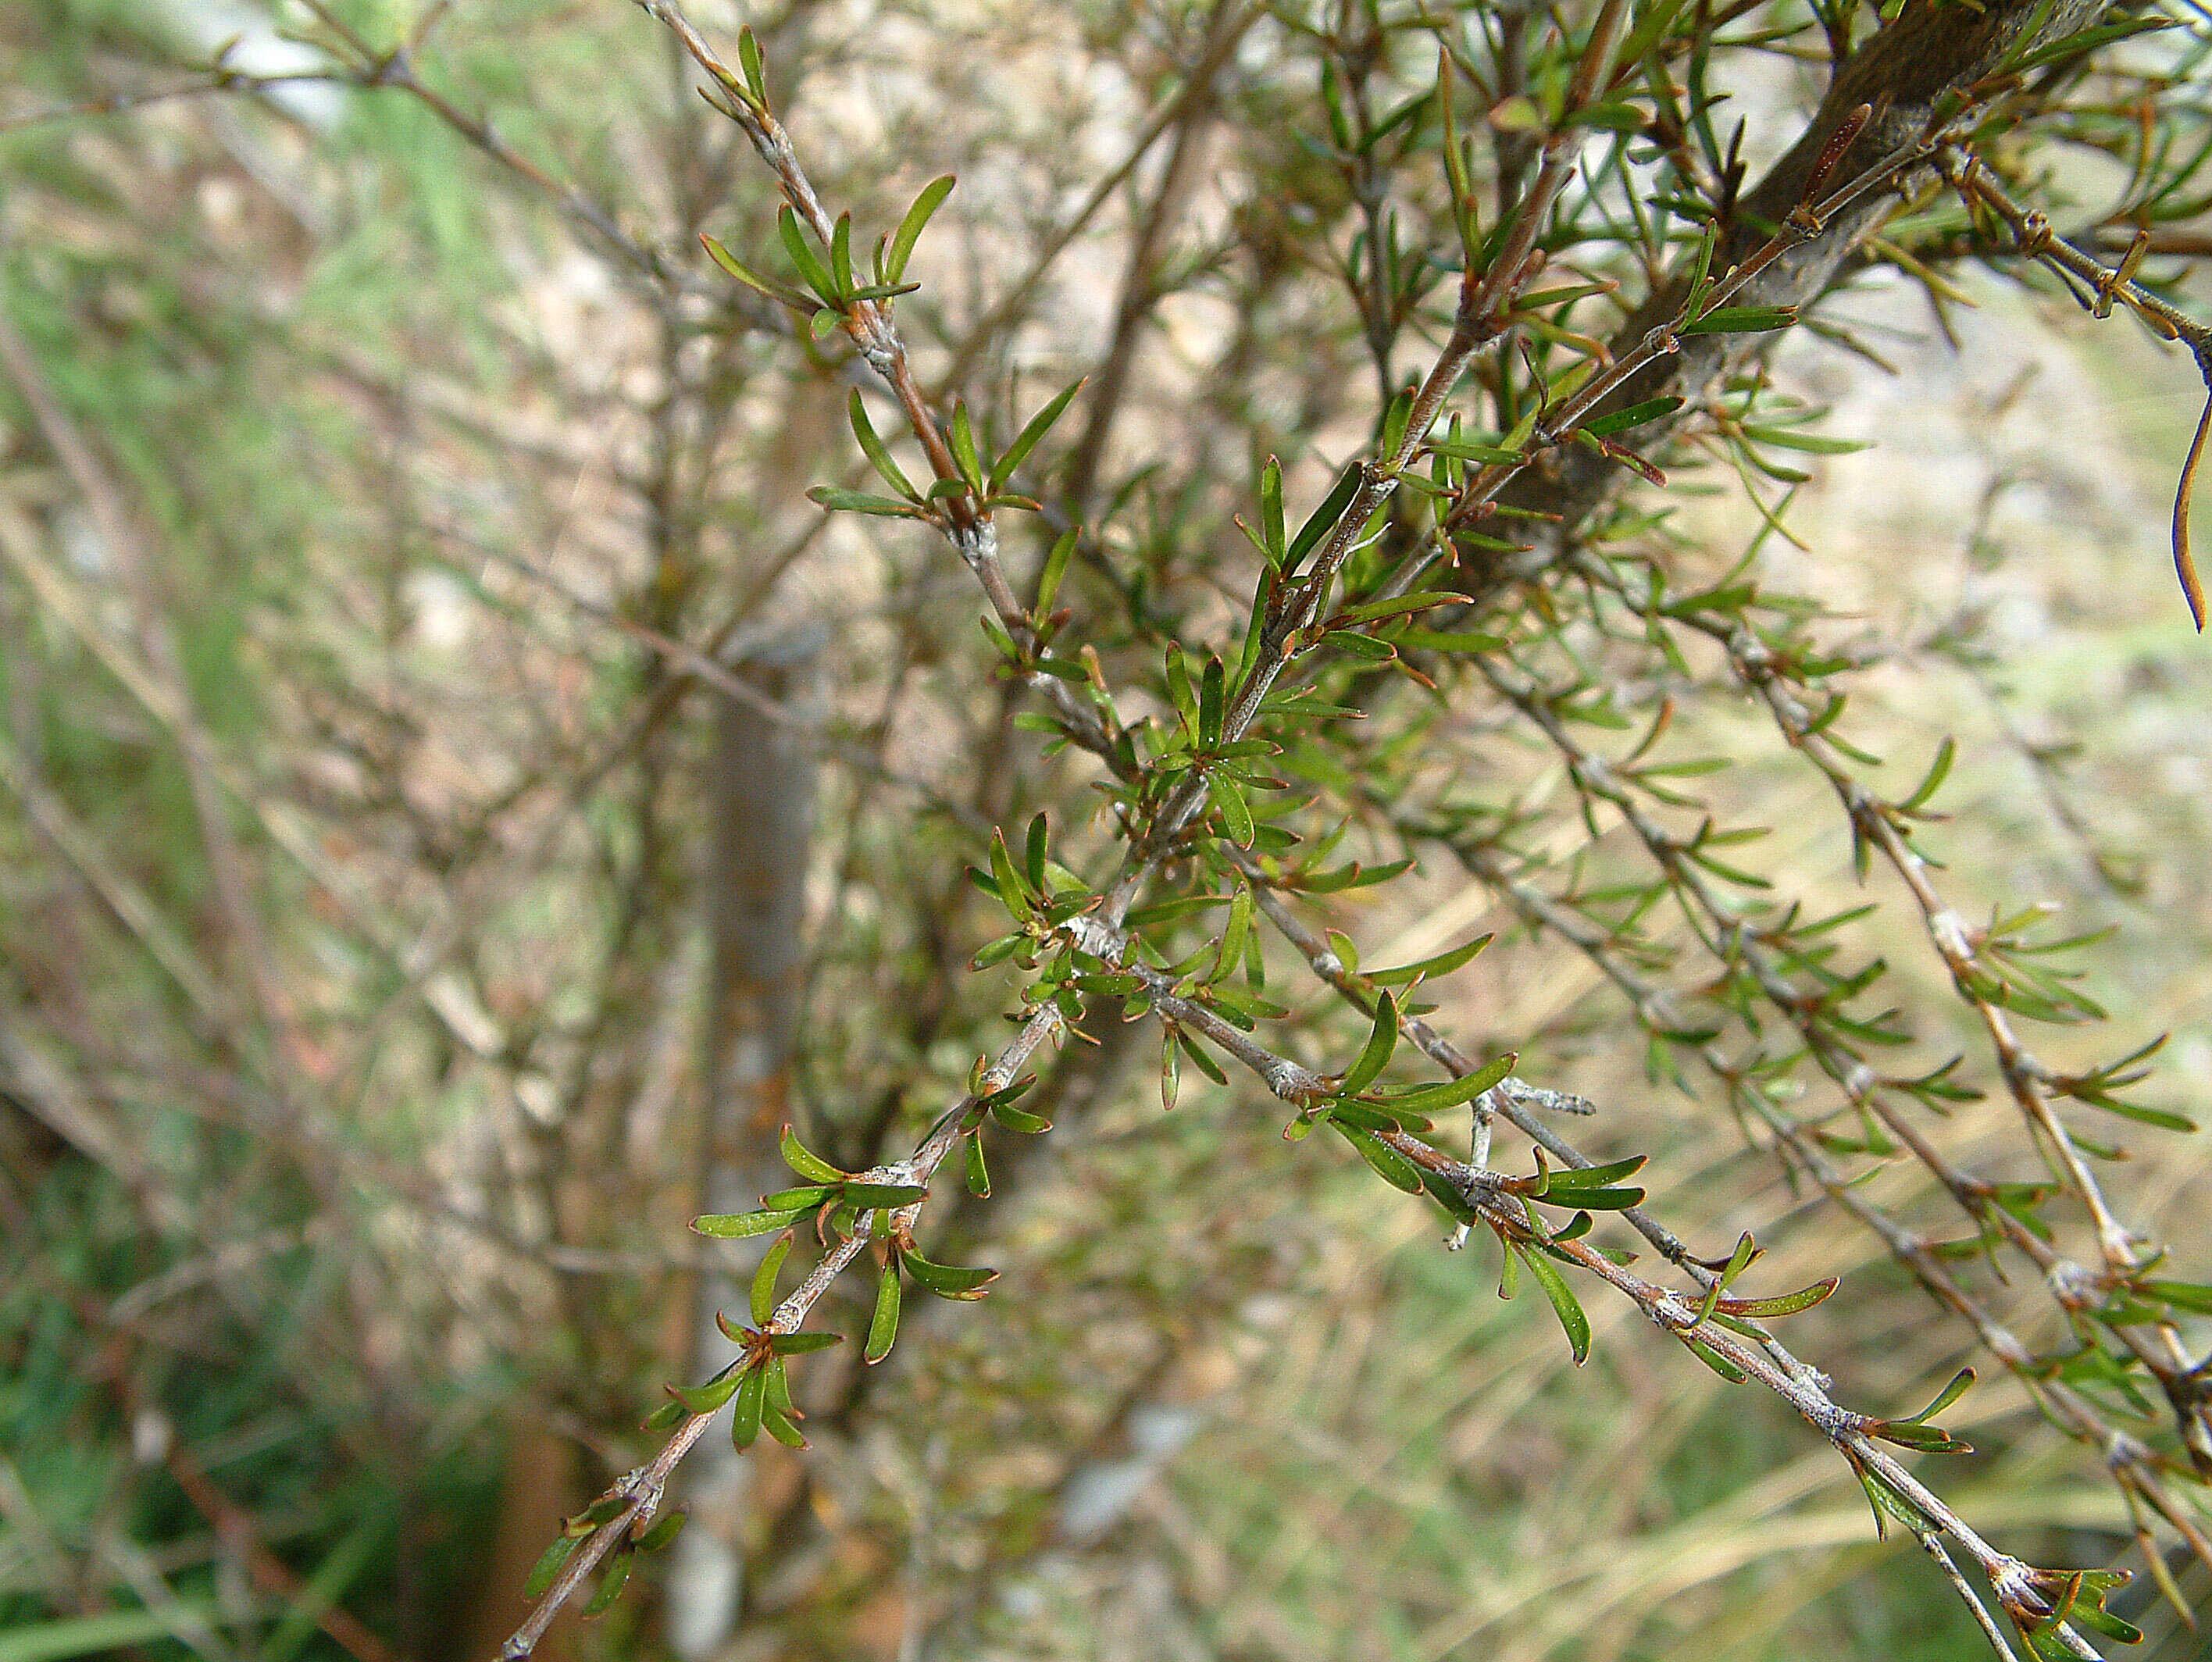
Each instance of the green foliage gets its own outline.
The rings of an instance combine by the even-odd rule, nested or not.
[[[1438,1655],[1470,1641],[1430,1606],[1628,1652],[1674,1621],[1623,1592],[1565,1635],[1507,1535],[1468,1551],[1457,1522],[1498,1511],[1453,1438],[1511,1414],[1453,1383],[1488,1347],[1559,1362],[1544,1315],[1382,1265],[1393,1230],[1482,1228],[1545,1296],[1575,1369],[1540,1432],[1574,1459],[1658,1432],[1632,1393],[1657,1374],[1735,1427],[1767,1404],[1949,1571],[1963,1553],[2033,1654],[2131,1636],[2115,1573],[2029,1568],[1894,1453],[1964,1453],[1942,1417],[1973,1376],[1949,1350],[1888,1376],[1881,1325],[1946,1311],[2012,1392],[1977,1444],[2028,1447],[2024,1402],[2147,1548],[2191,1542],[2212,1450],[2193,1343],[2212,1300],[2186,1235],[2166,1249],[2121,1158],[2197,1132],[2165,1081],[2119,884],[2061,925],[2011,830],[2017,764],[2088,845],[2051,745],[1929,727],[1912,688],[1968,678],[2001,713],[2034,658],[1970,606],[1861,628],[1805,507],[1869,440],[1836,430],[1778,352],[1889,349],[1837,291],[1880,275],[1920,288],[1947,332],[1986,265],[2212,359],[2180,294],[2206,213],[2203,20],[2054,4],[1413,6],[891,15],[849,34],[799,9],[714,39],[677,10],[307,9],[309,61],[343,100],[326,130],[253,100],[283,94],[241,56],[198,60],[128,11],[69,11],[23,81],[45,107],[100,103],[13,133],[0,524],[8,702],[0,1076],[12,1272],[4,1454],[51,1541],[0,1601],[30,1648],[194,1645],[198,1623],[270,1657],[352,1648],[356,1619],[419,1648],[464,1598],[422,1568],[483,1533],[490,1437],[559,1426],[599,1461],[525,1595],[607,1612],[684,1515],[665,1502],[712,1420],[762,1461],[830,1425],[759,1552],[829,1627],[870,1594],[805,1562],[799,1520],[840,1536],[825,1565],[911,1560],[942,1649],[981,1648],[1006,1600],[956,1562],[1022,1575],[1084,1471],[1163,1392],[1292,1356],[1312,1399],[1253,1424],[1392,1437],[1413,1489],[1403,1580],[1309,1565],[1308,1544],[1383,1506],[1357,1462],[1221,1535],[1222,1564],[1272,1574],[1291,1629]],[[744,770],[787,738],[823,767],[798,967],[722,980],[722,931],[764,895],[726,843],[775,811]],[[1771,1196],[1697,1136],[1743,1136],[1828,1229],[1769,1280],[1751,1233],[1716,1259],[1683,1244]],[[1276,1297],[1393,1322],[1382,1283],[1424,1314],[1385,1344],[1243,1342]],[[2199,902],[2184,838],[2115,822],[2117,851]],[[781,1019],[797,1035],[766,1086],[713,1059]],[[1767,58],[1798,78],[1738,123],[1723,89]],[[2057,146],[2106,165],[2117,196],[2074,203]],[[97,1555],[100,1519],[159,1552],[136,1580]],[[2042,393],[2052,467],[2098,436]],[[223,1577],[250,1537],[264,1592],[241,1604]],[[686,1347],[665,1313],[697,1295],[720,1312]],[[731,710],[779,735],[702,753]],[[2191,605],[2189,455],[2172,551]],[[1838,1278],[1871,1248],[1905,1291]],[[1255,1642],[1219,1609],[1205,1636],[1226,1654]],[[1725,1507],[1677,1471],[1670,1505]],[[1109,82],[1152,113],[1091,107]]]

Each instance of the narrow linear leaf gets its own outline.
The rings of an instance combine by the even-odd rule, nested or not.
[[[871,1365],[879,1362],[890,1353],[896,1338],[901,1305],[898,1256],[896,1252],[888,1255],[879,1274],[877,1295],[864,1353],[864,1361]]]
[[[924,518],[926,511],[912,503],[900,500],[841,487],[819,485],[810,488],[806,493],[809,499],[825,510],[858,513],[882,517]]]
[[[694,1233],[712,1239],[739,1239],[777,1231],[790,1226],[794,1214],[790,1209],[727,1215],[705,1215],[693,1218],[690,1226]]]
[[[1718,1301],[1717,1309],[1729,1315],[1756,1319],[1783,1317],[1797,1313],[1818,1305],[1833,1294],[1839,1283],[1837,1277],[1829,1277],[1796,1292],[1771,1297],[1748,1299],[1723,1298]]]
[[[805,281],[827,307],[835,308],[840,304],[839,291],[829,269],[809,244],[793,209],[787,203],[779,209],[778,221],[779,234],[786,250]]]
[[[1394,1051],[1398,1037],[1399,1015],[1394,994],[1385,991],[1377,999],[1370,1031],[1358,1058],[1344,1077],[1340,1089],[1343,1095],[1354,1096],[1367,1089],[1380,1075]]]
[[[1459,947],[1413,963],[1389,969],[1367,972],[1366,979],[1379,986],[1395,986],[1448,975],[1474,959],[1495,937],[1487,932]]]
[[[722,1376],[697,1387],[669,1386],[672,1395],[688,1415],[695,1416],[711,1413],[716,1410],[735,1393],[742,1381],[742,1373],[733,1368]]]
[[[1326,499],[1309,517],[1288,547],[1282,566],[1285,573],[1294,573],[1302,561],[1319,543],[1350,506],[1365,476],[1363,465],[1355,462],[1345,468]]]
[[[804,1354],[827,1349],[842,1342],[843,1335],[831,1331],[810,1330],[773,1335],[770,1339],[771,1350],[778,1356]]]
[[[1210,795],[1220,812],[1229,840],[1240,848],[1250,848],[1255,836],[1255,825],[1251,809],[1240,784],[1225,772],[1218,770],[1208,773],[1207,784]]]
[[[1420,1168],[1396,1149],[1383,1143],[1371,1133],[1332,1117],[1329,1124],[1344,1137],[1372,1169],[1395,1188],[1410,1194],[1419,1194],[1424,1188]]]
[[[929,1192],[927,1186],[854,1180],[840,1186],[839,1194],[845,1202],[862,1210],[896,1209],[912,1204],[926,1198]]]
[[[906,267],[924,228],[956,185],[956,175],[947,174],[931,181],[914,201],[893,235],[883,269],[886,281],[896,284],[902,280]]]
[[[1517,1053],[1510,1053],[1494,1059],[1474,1072],[1462,1077],[1390,1095],[1389,1105],[1394,1110],[1406,1110],[1425,1114],[1437,1113],[1470,1101],[1508,1077],[1517,1062]]]
[[[1590,1342],[1590,1327],[1586,1315],[1564,1276],[1545,1254],[1538,1251],[1521,1254],[1554,1309],[1569,1340],[1575,1366],[1581,1367],[1588,1358]]]
[[[755,1327],[764,1327],[769,1320],[775,1309],[775,1287],[780,1271],[793,1246],[793,1234],[787,1229],[772,1244],[757,1268],[750,1289],[750,1313]]]
[[[1036,612],[1040,619],[1048,613],[1079,539],[1079,527],[1071,527],[1057,540],[1049,552],[1040,573],[1037,588]],[[994,490],[998,488],[994,476]]]
[[[688,1512],[681,1507],[674,1507],[665,1513],[636,1538],[635,1548],[640,1553],[651,1553],[664,1550],[672,1543],[688,1521]]]
[[[997,1278],[998,1271],[987,1268],[955,1266],[935,1263],[909,1251],[900,1255],[906,1270],[919,1286],[938,1296],[952,1300],[970,1301],[986,1297],[988,1283]]]
[[[722,243],[712,236],[702,234],[701,242],[714,263],[727,275],[779,304],[792,307],[810,306],[812,301],[787,285],[773,281],[755,272],[735,258]]]
[[[994,494],[1031,453],[1060,417],[1072,400],[1086,382],[1080,379],[1056,395],[1029,422],[990,469],[989,488]]]
[[[611,1607],[624,1590],[632,1568],[633,1553],[619,1550],[608,1556],[598,1590],[591,1599],[583,1606],[580,1615],[585,1620],[595,1617]]]
[[[734,1447],[742,1452],[757,1438],[766,1386],[765,1368],[757,1366],[745,1370],[732,1400],[732,1440]]]
[[[1678,395],[1668,395],[1647,400],[1583,423],[1580,430],[1594,437],[1605,437],[1661,418],[1682,408],[1686,400]]]
[[[1798,320],[1795,306],[1721,306],[1674,329],[1679,337],[1718,332],[1759,332],[1781,330],[1793,325]]]
[[[902,498],[918,500],[920,494],[897,464],[872,425],[860,390],[855,386],[848,393],[848,411],[850,425],[867,458],[879,474]]]
[[[525,1598],[533,1602],[544,1596],[580,1543],[580,1538],[573,1538],[564,1533],[556,1538],[535,1563],[525,1581],[523,1591]]]
[[[785,1162],[797,1174],[819,1184],[833,1184],[842,1181],[848,1174],[805,1148],[797,1137],[794,1129],[787,1122],[781,1131],[779,1142],[779,1152]]]

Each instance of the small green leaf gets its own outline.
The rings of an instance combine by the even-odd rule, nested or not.
[[[2197,1314],[2212,1315],[2212,1286],[2176,1281],[2152,1280],[2137,1283],[2136,1289],[2145,1298]]]
[[[817,1184],[791,1187],[763,1196],[763,1206],[769,1210],[793,1213],[811,1209],[828,1198],[835,1191],[832,1186]]]
[[[787,1121],[781,1132],[779,1151],[785,1162],[799,1175],[819,1184],[833,1184],[842,1181],[848,1174],[805,1148],[798,1138],[793,1127]]]
[[[1227,1075],[1208,1052],[1188,1032],[1178,1029],[1176,1040],[1182,1049],[1204,1073],[1218,1085],[1227,1086]]]
[[[851,427],[866,455],[878,474],[905,499],[916,500],[920,495],[892,458],[884,442],[877,434],[866,413],[861,392],[856,386],[848,394],[848,412]]]
[[[1872,447],[1871,441],[1854,440],[1810,433],[1794,428],[1745,423],[1741,429],[1745,437],[1760,443],[1808,454],[1845,454],[1863,452]]]
[[[1285,574],[1291,574],[1348,509],[1365,477],[1364,464],[1356,462],[1346,466],[1328,495],[1307,519],[1290,543],[1281,567]]]
[[[1255,825],[1249,805],[1240,784],[1225,771],[1214,771],[1206,775],[1209,793],[1220,812],[1229,840],[1243,849],[1251,847],[1255,834]]]
[[[918,1285],[938,1296],[951,1300],[971,1301],[986,1297],[988,1283],[996,1279],[999,1272],[987,1268],[952,1266],[934,1263],[913,1252],[901,1254],[904,1267]]]
[[[695,1234],[712,1239],[738,1239],[775,1232],[791,1225],[794,1212],[787,1209],[725,1215],[706,1215],[692,1218],[690,1227]]]
[[[1079,379],[1060,392],[1029,422],[990,469],[989,490],[995,494],[1040,443],[1059,419],[1086,380]],[[1071,538],[1076,534],[1073,529],[1066,534]]]
[[[746,83],[759,107],[765,109],[768,102],[763,64],[758,41],[749,24],[741,29],[738,45],[741,68]]]
[[[787,1230],[773,1243],[757,1269],[750,1287],[750,1312],[755,1327],[764,1327],[771,1318],[775,1307],[775,1288],[777,1277],[792,1248],[793,1235]]]
[[[726,274],[777,303],[793,307],[811,304],[807,299],[788,286],[762,276],[738,260],[720,241],[702,233],[701,241],[712,259]]]
[[[802,1418],[796,1410],[790,1392],[787,1368],[781,1355],[771,1358],[765,1369],[767,1382],[763,1400],[764,1416],[771,1411],[789,1419]]]
[[[778,1356],[805,1354],[827,1349],[842,1342],[842,1335],[831,1331],[811,1330],[772,1335],[769,1341],[771,1351]]]
[[[2044,44],[2003,64],[2001,71],[2019,75],[2064,58],[2086,54],[2112,43],[2139,33],[2175,27],[2176,20],[2161,16],[2147,16],[2095,26]],[[2033,40],[2035,30],[2023,30],[2019,39],[2023,45]]]
[[[1219,980],[1230,974],[1244,955],[1254,915],[1255,903],[1249,888],[1240,886],[1231,904],[1231,913],[1217,952],[1211,980]]]
[[[1368,867],[1355,860],[1332,871],[1302,873],[1295,887],[1308,893],[1321,894],[1340,892],[1388,882],[1412,868],[1416,861],[1411,857],[1380,866]]]
[[[1018,930],[996,938],[979,949],[969,961],[969,968],[979,971],[1007,960],[1030,943],[1030,937],[1027,931]]]
[[[1472,960],[1495,937],[1493,934],[1486,933],[1461,946],[1413,963],[1389,969],[1368,972],[1365,979],[1377,986],[1406,986],[1416,981],[1446,976]]]
[[[1404,1192],[1416,1195],[1424,1190],[1420,1168],[1399,1151],[1379,1140],[1374,1134],[1332,1116],[1329,1123],[1383,1180]]]
[[[836,308],[840,303],[839,291],[830,270],[809,244],[792,208],[787,203],[779,209],[778,220],[779,234],[786,250],[804,280],[826,306]]]
[[[739,1452],[748,1448],[757,1438],[759,1430],[766,1384],[765,1368],[757,1366],[746,1369],[733,1397],[732,1408],[732,1438],[733,1445]]]
[[[988,1198],[991,1192],[990,1181],[980,1129],[968,1135],[965,1157],[965,1175],[969,1192],[978,1198]]]
[[[1285,562],[1287,546],[1285,519],[1282,471],[1279,460],[1271,455],[1262,470],[1260,481],[1262,549],[1269,563],[1279,568]]]
[[[534,1565],[524,1583],[523,1594],[526,1599],[533,1602],[543,1597],[580,1544],[580,1538],[572,1538],[564,1532],[555,1538]]]
[[[598,1590],[580,1612],[583,1618],[589,1619],[603,1613],[617,1601],[624,1589],[632,1568],[633,1553],[620,1549],[608,1556]]]
[[[1047,892],[1047,860],[1048,847],[1049,823],[1047,813],[1040,811],[1032,817],[1025,834],[1024,870],[1031,888],[1041,895]]]
[[[1668,395],[1644,401],[1583,423],[1579,430],[1593,437],[1605,437],[1659,419],[1682,408],[1686,399],[1678,395]]]
[[[1709,1368],[1729,1383],[1742,1384],[1749,1376],[1709,1345],[1698,1339],[1685,1337],[1683,1342],[1690,1351]]]
[[[1023,881],[1014,864],[1001,828],[994,828],[989,853],[992,873],[1000,896],[1016,921],[1025,924],[1034,917],[1039,895]]]
[[[902,282],[906,267],[922,230],[955,185],[956,175],[943,175],[926,186],[909,208],[893,236],[884,267],[884,276],[891,283]]]
[[[1647,1192],[1640,1187],[1609,1186],[1586,1188],[1571,1186],[1563,1177],[1555,1177],[1550,1188],[1541,1196],[1543,1204],[1562,1210],[1621,1210],[1642,1204]]]
[[[1048,1119],[1020,1108],[1009,1102],[993,1101],[988,1110],[994,1118],[1007,1130],[1024,1134],[1038,1134],[1050,1131],[1052,1122]]]
[[[1907,1422],[1892,1422],[1868,1427],[1871,1435],[1919,1453],[1972,1453],[1972,1446],[1935,1427]]]
[[[1380,1075],[1393,1052],[1398,1038],[1399,1016],[1394,996],[1386,991],[1378,997],[1370,1034],[1360,1053],[1345,1076],[1339,1089],[1343,1095],[1354,1096],[1367,1089]]]
[[[1552,1305],[1570,1341],[1574,1364],[1580,1368],[1587,1360],[1590,1342],[1590,1330],[1588,1319],[1566,1280],[1546,1254],[1535,1250],[1521,1254]]]
[[[1928,773],[1911,796],[1896,805],[1900,812],[1911,812],[1919,809],[1934,796],[1947,777],[1955,756],[1956,748],[1954,741],[1947,736],[1941,743]]]
[[[706,1384],[696,1387],[672,1386],[666,1387],[688,1415],[695,1416],[711,1413],[716,1410],[735,1393],[741,1382],[742,1374],[734,1365]]]
[[[1918,1507],[1854,1461],[1854,1470],[1875,1511],[1878,1538],[1886,1536],[1887,1519],[1893,1518],[1916,1532],[1935,1526]]]
[[[851,1180],[842,1185],[838,1192],[842,1200],[860,1210],[898,1209],[926,1199],[928,1193],[927,1186],[919,1185]]]
[[[688,1512],[678,1507],[665,1513],[636,1538],[636,1551],[646,1553],[660,1551],[672,1544],[688,1520]]]
[[[1427,441],[1428,447],[1437,453],[1457,459],[1488,465],[1519,465],[1528,459],[1520,450],[1462,440],[1450,435],[1432,435]]]
[[[972,426],[964,399],[956,399],[949,434],[951,451],[962,480],[970,493],[979,497],[987,494],[985,477]]]
[[[1040,617],[1048,612],[1079,540],[1080,527],[1070,527],[1055,543],[1047,556],[1038,580],[1036,610]]]
[[[1390,1113],[1367,1101],[1340,1096],[1330,1103],[1328,1112],[1333,1118],[1371,1131],[1425,1131],[1431,1129],[1430,1121],[1418,1114]]]
[[[1489,634],[1408,628],[1391,633],[1389,643],[1401,651],[1420,651],[1449,653],[1474,654],[1494,652],[1508,644],[1504,637]]]
[[[1789,1316],[1814,1307],[1832,1295],[1840,1283],[1832,1277],[1788,1295],[1753,1299],[1723,1299],[1718,1301],[1718,1309],[1732,1316],[1757,1319]]]
[[[1917,1413],[1899,1422],[1903,1425],[1918,1425],[1934,1418],[1964,1395],[1973,1384],[1973,1368],[1961,1368],[1950,1377],[1952,1382],[1936,1393],[1936,1400]]]
[[[1674,329],[1678,337],[1720,332],[1762,332],[1792,327],[1798,319],[1796,306],[1721,306]]]
[[[852,512],[883,517],[923,518],[926,511],[907,501],[841,487],[819,485],[810,488],[805,495],[824,510]]]
[[[1443,605],[1465,603],[1465,595],[1451,591],[1420,591],[1363,603],[1345,608],[1329,622],[1334,625],[1358,625],[1415,613]]]
[[[811,1444],[787,1412],[777,1410],[772,1404],[763,1404],[762,1427],[778,1442],[794,1450],[803,1450],[810,1447]]]
[[[1425,1114],[1438,1113],[1471,1101],[1507,1077],[1517,1062],[1517,1053],[1506,1053],[1466,1077],[1390,1094],[1389,1107]]]
[[[898,1256],[895,1251],[888,1255],[879,1273],[877,1295],[864,1354],[864,1361],[872,1365],[878,1362],[890,1353],[896,1338],[901,1306]]]

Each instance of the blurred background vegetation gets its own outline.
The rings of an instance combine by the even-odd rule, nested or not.
[[[29,0],[0,15],[0,1659],[488,1656],[556,1519],[635,1459],[660,1381],[696,1375],[691,1314],[719,964],[718,764],[749,743],[669,640],[776,670],[820,752],[776,1101],[834,1156],[864,1162],[956,1097],[1011,983],[961,967],[994,930],[959,874],[990,823],[1066,796],[1069,764],[1037,762],[985,670],[969,577],[921,532],[827,519],[801,492],[848,475],[842,369],[732,297],[696,237],[769,249],[772,189],[659,31],[612,0],[284,10],[317,47],[288,47],[245,5]],[[924,1311],[880,1377],[823,1373],[810,1455],[755,1454],[742,1657],[1953,1658],[1980,1641],[1910,1543],[1878,1544],[1849,1471],[1778,1404],[1723,1385],[1593,1296],[1597,1356],[1579,1374],[1541,1307],[1493,1297],[1495,1263],[1441,1254],[1433,1216],[1277,1135],[1279,1108],[1193,1077],[1163,1117],[1142,1041],[1114,1034],[1061,1119],[955,1228],[1003,1277],[988,1301]],[[1902,796],[1946,734],[1960,744],[1932,843],[1960,912],[2052,902],[2110,1023],[2037,1040],[2065,1068],[2173,1034],[2143,1101],[2186,1114],[2212,1063],[2212,667],[2169,585],[2165,508],[2202,391],[2185,357],[2032,285],[1974,275],[1944,337],[1925,293],[1880,273],[1829,308],[1892,373],[1832,337],[1786,343],[1775,379],[1870,451],[1802,458],[1785,537],[1765,534],[1720,460],[1680,474],[1683,568],[1723,573],[1756,540],[1763,581],[1816,597],[1853,653],[1851,733]],[[1150,319],[1118,413],[1075,439],[1068,494],[1109,526],[1123,574],[1085,573],[1093,604],[1204,616],[1212,579],[1188,550],[1232,546],[1256,455],[1340,453],[1375,374],[1346,309],[1315,300],[1313,247],[1351,210],[1344,179],[1301,140],[1290,33],[1261,12],[1141,1],[854,0],[751,15],[832,206],[887,227],[931,176],[960,173],[901,320],[1000,428],[1109,354],[1129,303]],[[1975,1352],[1901,1270],[1711,1101],[1646,1076],[1647,1040],[1597,973],[1432,857],[1418,877],[1332,913],[1377,964],[1501,934],[1446,990],[1438,1026],[1601,1104],[1592,1152],[1650,1152],[1662,1216],[1715,1253],[1755,1225],[1778,1284],[1846,1277],[1791,1338],[1869,1410],[1916,1406]],[[2119,1493],[1990,1368],[1954,1421],[1981,1452],[1942,1473],[1962,1512],[2037,1562],[2112,1562],[2135,1534]],[[1739,759],[1707,798],[1727,819],[1772,826],[1760,866],[1816,912],[1859,904],[1846,825],[1710,664],[1684,682],[1681,742]],[[2190,1280],[2211,1271],[2205,1137],[2132,1127],[2115,1186]],[[1974,1040],[1914,924],[1866,921],[1931,1065]],[[1938,1125],[1954,1161],[1999,1179],[2034,1175],[2009,1104],[1993,1096]],[[659,1654],[665,1612],[652,1592],[553,1641],[564,1656]],[[1491,786],[1534,809],[1565,799],[1554,757],[1491,753]],[[1745,108],[1802,108],[1810,70],[1778,54],[1741,70]],[[1028,293],[1010,284],[1130,153],[1140,158]],[[1942,1198],[1914,1167],[1875,1174],[1882,1205],[1936,1229]],[[230,65],[299,83],[169,99],[235,36]],[[2159,1662],[2207,1653],[2139,1587]],[[2089,202],[2111,181],[2076,156],[2054,187]]]

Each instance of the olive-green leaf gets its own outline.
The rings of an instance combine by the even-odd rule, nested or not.
[[[873,1365],[888,1355],[895,1343],[900,1314],[901,1301],[898,1255],[895,1251],[887,1257],[879,1274],[876,1299],[864,1353],[865,1362]]]
[[[1574,1363],[1580,1368],[1587,1359],[1590,1343],[1590,1329],[1587,1317],[1561,1272],[1542,1252],[1529,1252],[1520,1254],[1551,1303],[1570,1341]]]

